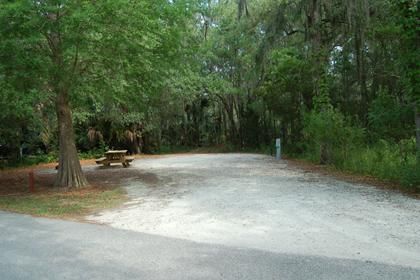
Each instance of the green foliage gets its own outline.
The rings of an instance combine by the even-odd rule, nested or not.
[[[350,155],[350,156],[336,165],[338,167],[344,170],[348,170],[356,173],[374,176],[381,179],[399,183],[405,187],[414,190],[420,190],[420,179],[418,169],[416,166],[415,147],[415,143],[414,139],[409,139],[396,144],[382,140],[375,144],[370,146],[364,145],[356,147]]]
[[[49,163],[56,162],[58,161],[58,157],[56,153],[52,152],[53,153],[45,154],[41,154],[25,156],[23,158],[17,159],[13,159],[9,160],[6,162],[0,162],[0,169],[6,168],[12,168],[37,165],[43,163]]]
[[[306,151],[311,159],[321,163],[338,164],[344,160],[347,160],[353,149],[362,143],[364,135],[364,130],[358,127],[350,125],[343,115],[339,111],[330,109],[331,110],[324,110],[319,112],[315,111],[310,112],[305,117],[303,133],[304,132]]]
[[[401,139],[409,138],[411,136],[414,129],[414,123],[412,122],[414,113],[412,105],[401,102],[396,98],[385,92],[380,92],[376,98],[373,101],[370,108],[368,117],[370,129],[370,134],[373,139],[383,138],[398,142]]]
[[[140,126],[146,119],[150,97],[165,90],[167,80],[171,78],[170,74],[181,68],[181,62],[188,53],[186,49],[188,42],[184,38],[196,5],[190,1],[169,2],[164,0],[152,1],[51,1],[0,1],[0,110],[5,113],[0,115],[0,145],[8,145],[10,149],[17,149],[22,145],[37,145],[47,151],[58,142],[52,135],[58,132],[51,122],[56,121],[53,110],[55,97],[59,92],[69,92],[72,105],[77,134],[77,144],[83,149],[91,148],[86,136],[89,128],[93,127],[107,136],[107,141],[109,145],[124,141],[128,130],[132,131],[135,125]],[[38,132],[31,144],[23,135],[30,129]]]
[[[420,106],[420,93],[419,89],[420,79],[420,54],[418,50],[418,45],[420,38],[420,31],[418,25],[418,21],[420,13],[420,2],[415,0],[392,0],[396,24],[400,29],[401,32],[400,39],[401,48],[399,49],[401,57],[402,65],[404,69],[404,76],[406,84],[406,89],[416,103],[417,106]]]
[[[302,58],[301,58],[297,49],[289,48],[282,49],[273,51],[270,56],[270,63],[267,70],[268,72],[266,80],[260,92],[269,106],[269,108],[285,117],[290,114],[292,116],[300,113],[295,109],[298,109],[302,96],[306,97],[310,91],[311,83],[304,79],[309,77],[309,73],[306,71],[308,66]]]
[[[324,112],[322,111],[330,112],[334,110],[334,108],[331,103],[331,100],[329,94],[329,86],[326,73],[322,72],[320,76],[320,80],[318,82],[318,86],[317,84],[318,90],[317,94],[313,99],[314,111],[319,112]],[[339,115],[337,111],[336,113],[337,117]],[[338,119],[340,119],[339,116]]]
[[[304,131],[306,151],[306,157],[313,161],[330,164],[340,169],[362,174],[374,176],[381,179],[399,183],[405,187],[415,190],[420,190],[420,181],[416,159],[415,153],[416,149],[414,137],[408,140],[402,140],[397,144],[385,140],[381,140],[376,143],[369,145],[365,143],[364,138],[365,133],[363,129],[349,124],[341,113],[335,110],[326,110],[319,112],[312,112],[306,115]]]
[[[99,147],[97,148],[91,149],[85,152],[80,152],[79,155],[80,159],[93,159],[103,157],[104,153],[110,148],[104,146],[103,147]]]
[[[6,84],[6,82],[1,80],[1,73],[0,76],[0,146],[5,146],[16,153],[25,139],[29,145],[34,143],[33,139],[29,139],[28,135],[32,134],[39,129],[39,124],[36,112],[32,109],[36,99],[34,92],[28,92],[21,98],[15,98],[18,93],[12,86]]]
[[[70,96],[77,147],[83,153],[82,157],[94,157],[107,148],[126,148],[133,152],[161,152],[180,151],[187,147],[202,149],[214,146],[216,150],[254,151],[271,149],[273,140],[280,136],[289,153],[304,154],[318,162],[329,163],[341,168],[403,182],[407,186],[417,181],[413,164],[412,138],[415,131],[414,112],[419,103],[418,0],[344,1],[321,0],[276,1],[272,0],[238,1],[202,1],[178,0],[134,1],[126,0],[104,1],[46,1],[0,1],[0,145],[7,146],[7,152],[17,154],[19,147],[24,147],[28,154],[49,153],[57,148],[55,98],[57,91],[66,89]]]

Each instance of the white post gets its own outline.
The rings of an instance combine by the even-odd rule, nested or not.
[[[280,160],[281,158],[281,140],[282,139],[278,138],[276,140],[276,160]]]

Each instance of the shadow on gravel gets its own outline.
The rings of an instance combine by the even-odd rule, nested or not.
[[[4,279],[144,279],[152,280],[157,279],[173,280],[182,279],[234,279],[249,280],[262,279],[301,280],[306,279],[341,280],[386,280],[397,279],[414,280],[420,278],[420,269],[363,261],[274,253],[257,250],[235,248],[217,245],[208,245],[182,240],[109,228],[102,226],[44,219],[37,219],[26,216],[1,213],[2,219],[0,219],[0,270]]]

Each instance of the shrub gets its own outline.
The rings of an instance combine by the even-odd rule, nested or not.
[[[304,122],[305,151],[306,157],[312,161],[334,165],[338,169],[346,170],[360,174],[367,175],[371,175],[382,179],[400,183],[403,186],[412,190],[420,191],[420,168],[416,163],[416,147],[414,138],[406,139],[402,140],[397,143],[381,139],[368,146],[364,140],[364,130],[349,123],[340,112],[332,109],[328,109],[320,112],[312,112],[306,115]]]
[[[383,140],[380,140],[375,144],[369,147],[362,147],[352,157],[353,166],[347,166],[344,168],[354,171],[375,176],[382,179],[398,182],[404,187],[416,190],[420,190],[420,175],[419,168],[416,164],[415,142],[414,138],[401,140],[399,143],[394,143]],[[353,167],[357,165],[357,169]]]
[[[349,154],[352,150],[356,146],[363,142],[364,133],[363,129],[350,125],[349,123],[339,111],[330,109],[319,112],[313,111],[306,115],[304,119],[304,136],[306,149],[306,152],[310,159],[325,164],[340,164],[342,161],[347,159]]]

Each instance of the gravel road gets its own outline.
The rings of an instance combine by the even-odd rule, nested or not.
[[[333,260],[345,260],[366,263],[379,263],[415,269],[415,278],[398,278],[403,279],[420,279],[418,272],[420,267],[420,201],[395,192],[380,190],[373,187],[348,183],[291,168],[285,161],[277,162],[270,157],[251,154],[213,154],[209,155],[178,155],[136,160],[131,168],[138,168],[149,179],[127,181],[127,189],[131,199],[122,207],[102,212],[86,219],[121,229],[219,246],[226,246],[275,254],[295,255]],[[338,277],[330,279],[348,279]]]
[[[370,262],[313,256],[292,255],[242,248],[235,248],[213,244],[206,244],[112,228],[106,226],[49,219],[37,218],[21,215],[0,212],[0,280],[54,280],[58,279],[75,280],[83,279],[94,280],[243,280],[413,280],[419,279],[420,269]]]

